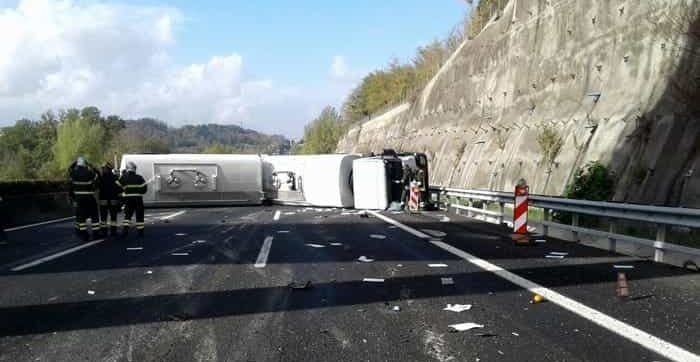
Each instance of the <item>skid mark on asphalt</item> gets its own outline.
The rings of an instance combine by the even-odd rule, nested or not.
[[[548,300],[604,328],[671,360],[679,362],[700,362],[700,356],[607,315],[601,312],[531,281],[457,248],[438,240],[434,240],[428,235],[377,212],[369,211],[372,215],[386,222],[394,225],[418,237],[427,241],[433,245],[463,259],[480,268],[496,275],[533,293],[541,295]]]

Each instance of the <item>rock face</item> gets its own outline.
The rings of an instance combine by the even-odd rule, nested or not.
[[[532,193],[560,195],[578,168],[591,161],[599,161],[610,166],[617,182],[615,200],[700,207],[700,118],[689,104],[700,102],[693,82],[685,82],[700,75],[700,49],[692,37],[685,35],[689,29],[698,29],[698,24],[688,13],[700,0],[611,1],[607,0],[511,0],[500,16],[495,17],[476,38],[464,42],[415,100],[350,130],[337,147],[340,152],[375,152],[385,148],[425,152],[429,155],[432,184],[468,188],[511,190],[520,177],[527,179]],[[554,130],[563,143],[561,149],[550,162],[536,139],[547,129]]]

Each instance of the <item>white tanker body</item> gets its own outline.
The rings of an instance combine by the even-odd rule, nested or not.
[[[144,202],[147,206],[216,205],[258,205],[263,203],[265,196],[263,192],[263,163],[261,157],[257,155],[219,155],[197,154],[166,154],[136,155],[126,154],[122,157],[120,169],[124,171],[127,162],[135,162],[138,172],[148,181],[148,191],[144,196]]]
[[[285,204],[295,203],[295,204],[330,207],[342,207],[349,208],[354,206],[354,198],[352,176],[352,165],[354,160],[359,159],[360,155],[338,154],[330,155],[295,155],[263,156],[264,163],[271,166],[265,168],[271,170],[273,190],[266,192],[272,201]]]

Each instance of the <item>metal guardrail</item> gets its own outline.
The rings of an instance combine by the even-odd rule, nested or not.
[[[673,244],[665,242],[669,226],[680,226],[694,228],[700,228],[700,209],[652,206],[636,204],[578,200],[530,194],[529,199],[529,206],[544,209],[544,220],[540,222],[544,235],[548,235],[550,227],[570,231],[578,242],[578,234],[584,234],[608,238],[613,245],[617,240],[629,242],[654,248],[654,262],[664,262],[664,251],[672,251],[695,256],[700,256],[700,250]],[[470,214],[477,214],[495,217],[498,223],[503,224],[505,217],[505,205],[514,203],[514,193],[483,190],[468,190],[435,186],[430,188],[430,193],[435,195],[439,204],[442,196],[453,197],[459,200],[467,200],[468,206],[459,204],[447,205],[456,209],[458,213],[462,209]],[[650,240],[616,233],[616,220],[631,220],[656,225],[656,240]],[[581,214],[607,218],[612,221],[608,232],[580,227],[578,218]],[[572,221],[571,225],[553,222],[551,216],[553,211],[572,213]],[[487,210],[487,205],[491,201],[499,204],[499,212]],[[481,209],[472,206],[474,200],[485,202]]]

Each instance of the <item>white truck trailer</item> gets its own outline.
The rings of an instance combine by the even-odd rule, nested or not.
[[[263,191],[263,163],[261,157],[254,155],[214,155],[194,154],[138,155],[126,154],[122,157],[120,170],[125,170],[127,161],[135,162],[138,171],[148,182],[148,191],[144,197],[144,203],[148,206],[205,205],[261,205],[265,199],[265,195]]]

